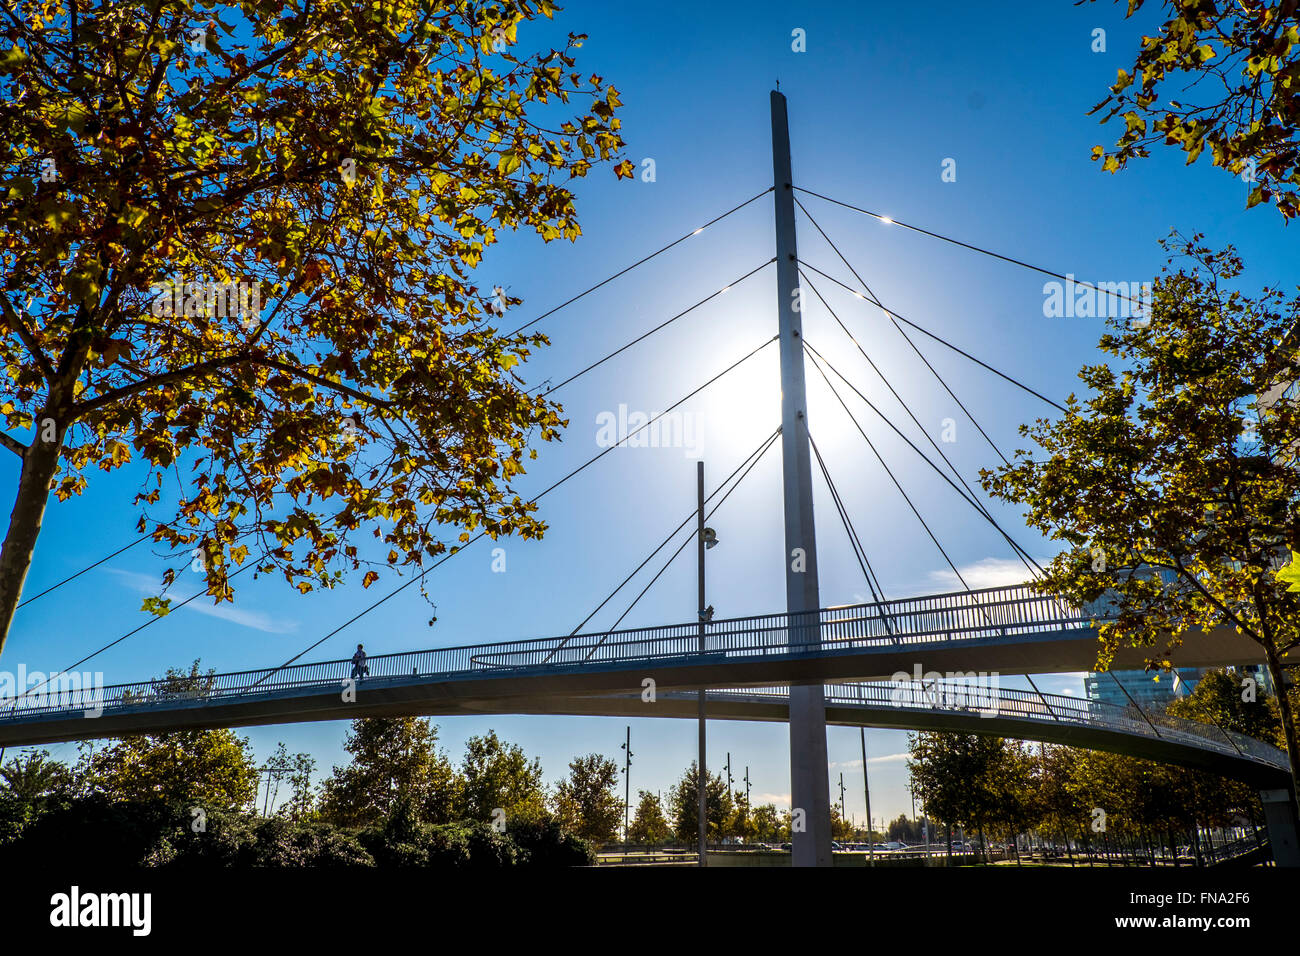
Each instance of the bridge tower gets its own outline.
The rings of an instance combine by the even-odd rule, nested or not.
[[[778,90],[771,93],[778,319],[782,402],[782,451],[787,611],[791,616],[787,642],[806,646],[820,644],[819,615],[820,603],[813,507],[799,280],[789,136],[786,99]],[[831,817],[824,692],[820,681],[815,685],[791,686],[789,699],[792,817],[796,827],[802,815],[804,830],[792,832],[792,861],[795,866],[831,866]]]

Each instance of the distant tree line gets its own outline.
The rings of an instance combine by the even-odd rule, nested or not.
[[[1199,860],[1208,829],[1259,825],[1264,818],[1255,789],[1243,783],[1205,772],[1112,753],[958,733],[919,733],[910,737],[910,769],[915,792],[929,815],[978,837],[981,846],[990,838],[1016,844],[1019,836],[1032,833],[1055,844],[1106,853],[1154,853],[1156,847],[1177,847],[1185,842]],[[1243,693],[1237,676],[1220,670],[1204,676],[1190,695],[1169,703],[1164,711],[1170,716],[1202,722],[1279,745],[1284,743],[1276,701],[1261,693]]]
[[[355,719],[344,744],[350,760],[313,787],[314,760],[307,754],[288,754],[282,743],[260,768],[247,740],[226,729],[182,731],[122,737],[100,745],[84,741],[72,766],[37,751],[0,765],[0,861],[13,864],[59,858],[58,846],[79,853],[91,848],[103,863],[127,866],[447,866],[588,865],[595,862],[595,845],[613,840],[624,819],[616,764],[597,753],[573,759],[567,776],[551,791],[544,784],[541,763],[492,732],[470,738],[458,766],[438,747],[437,729],[428,719],[403,717]],[[196,663],[189,671],[169,671],[161,686],[181,690],[206,682]]]

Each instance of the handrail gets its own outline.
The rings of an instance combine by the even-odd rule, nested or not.
[[[1114,730],[1167,743],[1180,743],[1281,769],[1290,767],[1285,752],[1263,741],[1217,727],[1166,714],[1150,713],[1149,717],[1165,729],[1159,734],[1131,709],[1106,702],[1009,688],[985,688],[958,681],[943,681],[936,693],[919,690],[910,682],[861,682],[823,685],[826,703],[925,712],[941,711],[975,713],[996,709],[997,715],[1052,724],[1070,722],[1098,729]],[[786,698],[789,687],[781,686],[708,690],[709,697],[768,701]],[[661,692],[660,697],[694,697],[695,692]],[[953,703],[972,698],[969,704]]]
[[[889,644],[921,645],[992,638],[1008,633],[1067,631],[1089,626],[1092,617],[1026,585],[896,599],[793,614],[777,613],[712,621],[701,650],[698,621],[598,633],[428,649],[368,657],[369,682],[523,669],[571,669],[577,666],[660,659],[822,654]],[[166,678],[109,685],[55,703],[49,691],[30,691],[4,703],[7,712],[0,722],[84,709],[89,702],[108,710],[192,701],[201,706],[205,702],[335,686],[350,676],[350,660],[344,659],[201,676],[202,687],[178,688]],[[792,633],[809,636],[801,643],[789,643]],[[887,618],[894,627],[880,626]]]

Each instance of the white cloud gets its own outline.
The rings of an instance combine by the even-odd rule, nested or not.
[[[902,762],[908,760],[910,755],[906,752],[893,754],[868,757],[868,764],[872,765],[877,764]],[[860,758],[855,760],[840,762],[831,762],[829,766],[834,769],[861,769],[862,762]]]
[[[179,610],[189,610],[262,632],[275,634],[296,632],[298,621],[274,618],[264,612],[245,610],[227,604],[215,605],[208,603],[203,598],[199,598],[185,605]],[[149,575],[115,569],[108,569],[110,573],[119,577],[128,588],[146,596],[156,596],[161,588],[161,581]]]
[[[999,587],[1021,584],[1032,578],[1030,573],[1019,560],[988,557],[967,565],[959,567],[960,575],[972,589]],[[958,577],[949,569],[929,571],[929,581],[932,585],[948,590],[964,590]]]

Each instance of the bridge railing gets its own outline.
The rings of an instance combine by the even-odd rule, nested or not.
[[[695,655],[735,657],[803,654],[840,651],[886,645],[918,645],[1081,628],[1090,622],[1087,614],[1026,586],[993,588],[839,607],[794,614],[782,613],[721,620],[705,623],[703,639],[698,622],[489,644],[439,648],[368,657],[368,680],[395,680],[511,669],[564,668],[593,664],[686,657]],[[112,685],[97,689],[93,705],[106,711],[153,706],[182,706],[191,701],[215,704],[237,698],[338,686],[352,674],[350,660],[337,660],[186,678],[167,678]],[[29,691],[13,700],[0,701],[0,720],[33,718],[85,709],[89,704],[85,699]]]
[[[1285,752],[1263,741],[1217,727],[1155,711],[1139,711],[1136,707],[1012,688],[995,688],[962,681],[912,682],[869,682],[823,685],[827,704],[854,705],[883,709],[895,708],[919,712],[948,711],[1032,720],[1048,723],[1068,723],[1169,741],[1241,757],[1285,770],[1288,765]],[[787,698],[789,687],[779,686],[708,690],[709,697],[757,700]]]
[[[735,656],[814,653],[894,644],[905,646],[1007,636],[1014,633],[1080,629],[1092,622],[1087,614],[1023,585],[830,608],[819,611],[718,620],[702,625],[693,623],[568,636],[507,645],[492,645],[473,655],[474,664],[490,667],[526,668],[546,665],[591,663],[688,656],[694,654]]]

